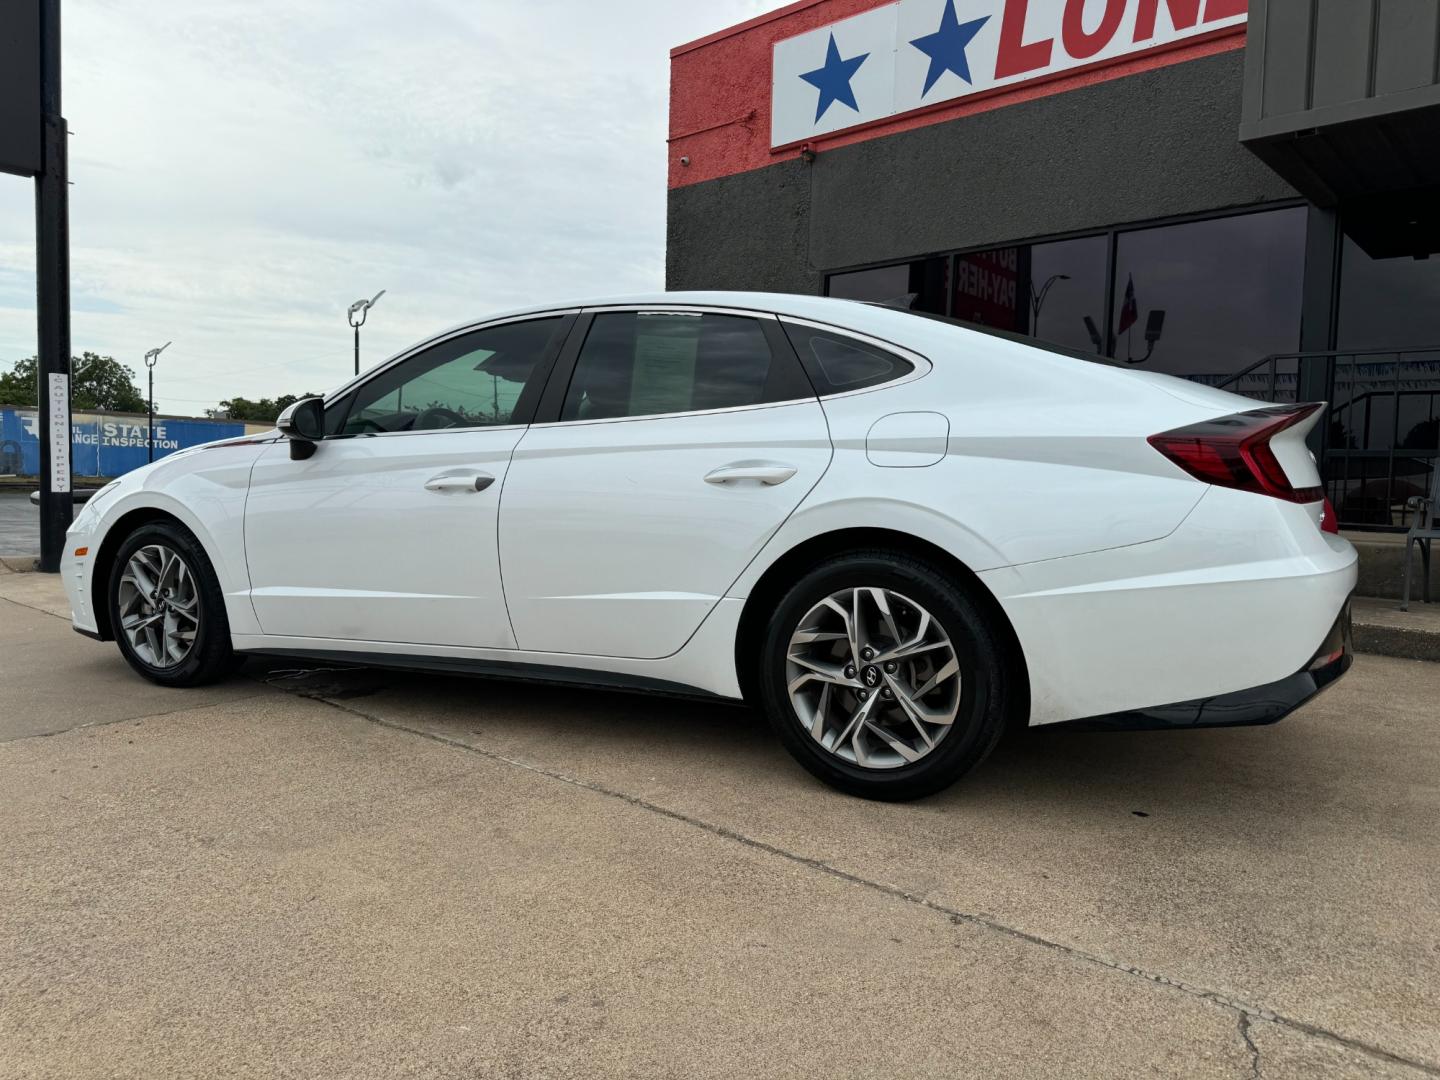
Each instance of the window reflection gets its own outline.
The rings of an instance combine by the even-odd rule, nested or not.
[[[1131,231],[1118,235],[1110,354],[1122,363],[1215,384],[1273,353],[1293,352],[1299,345],[1307,210],[1297,207]]]
[[[1107,238],[1098,236],[1036,244],[1004,247],[957,255],[953,316],[971,322],[1033,336],[1055,344],[1084,351],[1101,352],[1098,326],[1102,326],[1106,302]]]
[[[1342,250],[1337,349],[1403,348],[1428,347],[1440,342],[1440,257],[1418,260],[1410,257],[1373,259],[1347,237]]]
[[[858,300],[889,305],[932,314],[945,314],[949,258],[929,258],[892,266],[874,268],[830,275],[827,284],[827,295],[837,298]]]

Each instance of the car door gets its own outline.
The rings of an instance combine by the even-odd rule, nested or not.
[[[829,464],[832,449],[823,412],[775,318],[730,310],[602,309],[584,313],[542,399],[539,416],[517,446],[503,498],[499,543],[506,596],[518,646],[528,651],[656,658],[672,654],[685,643],[754,556],[815,485]]]
[[[265,634],[358,641],[506,648],[515,647],[500,586],[497,550],[497,511],[510,459],[574,316],[573,312],[499,323],[446,337],[391,365],[326,407],[327,436],[307,459],[293,461],[287,441],[266,447],[253,469],[245,516],[246,553],[254,611]]]

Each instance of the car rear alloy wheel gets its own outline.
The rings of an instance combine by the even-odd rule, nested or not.
[[[147,544],[132,553],[121,575],[118,587],[119,628],[140,660],[157,669],[172,668],[184,662],[193,649],[200,622],[200,605],[195,576],[180,554],[164,544]]]
[[[862,797],[889,800],[917,799],[946,788],[982,761],[1023,707],[1023,662],[1012,648],[1002,614],[977,581],[907,553],[884,550],[859,550],[833,555],[804,572],[777,597],[755,656],[757,664],[748,692],[788,751],[804,768],[829,785]]]
[[[796,719],[820,748],[846,762],[867,769],[895,769],[918,762],[936,749],[952,729],[961,705],[962,675],[954,646],[939,622],[920,603],[902,593],[881,587],[856,587],[834,592],[809,609],[791,636],[786,663],[787,690]]]

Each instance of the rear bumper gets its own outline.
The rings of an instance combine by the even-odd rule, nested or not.
[[[1119,731],[1160,730],[1268,725],[1279,721],[1337,681],[1351,667],[1353,652],[1350,603],[1348,599],[1316,655],[1305,668],[1279,681],[1245,690],[1194,700],[1150,707],[1063,722],[1052,726],[1073,730]]]
[[[1159,541],[990,571],[978,575],[991,590],[1008,617],[1023,650],[1030,683],[1030,726],[1144,712],[1161,703],[1217,702],[1279,684],[1308,668],[1357,584],[1357,554],[1344,539],[1320,532],[1312,507],[1213,487],[1176,532]]]

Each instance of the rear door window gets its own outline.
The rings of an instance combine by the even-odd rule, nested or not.
[[[648,416],[739,407],[814,396],[789,356],[775,356],[760,321],[746,316],[706,312],[640,311],[597,313],[575,363],[560,419],[565,421]]]

